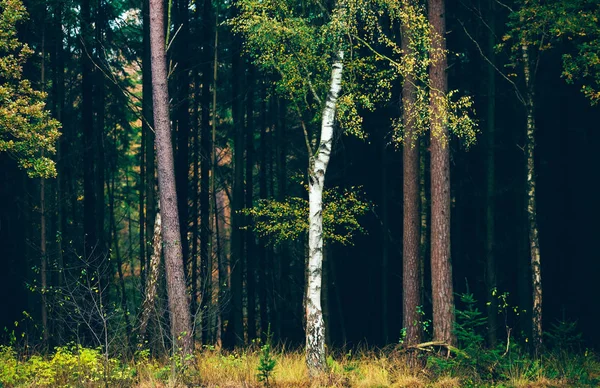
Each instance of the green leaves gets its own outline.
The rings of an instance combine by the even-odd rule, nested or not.
[[[16,33],[16,24],[25,19],[27,15],[24,7],[20,0],[0,0],[0,82],[0,148],[0,152],[7,152],[16,159],[20,167],[24,169],[30,177],[38,177],[47,178],[56,176],[55,162],[43,154],[53,154],[55,150],[55,143],[60,135],[59,131],[60,125],[45,108],[46,93],[34,90],[29,80],[22,79],[22,67],[26,60],[33,52],[27,45],[18,41]]]
[[[528,45],[536,48],[541,52],[555,47],[558,42],[563,43],[566,52],[563,56],[563,70],[562,75],[568,83],[582,82],[582,91],[593,105],[600,101],[600,3],[595,0],[565,0],[550,2],[542,2],[538,0],[524,0],[519,9],[511,13],[510,32],[502,40],[511,44],[514,63],[521,45]]]
[[[260,200],[256,206],[241,211],[251,218],[251,229],[261,237],[267,238],[270,243],[276,245],[285,241],[296,240],[309,230],[309,204],[306,199],[295,197],[287,197],[284,201],[268,200]],[[359,192],[359,188],[352,188],[344,190],[334,188],[325,190],[323,201],[323,231],[325,240],[339,243],[343,245],[352,245],[352,238],[357,233],[366,233],[358,221],[360,217],[364,215],[372,208],[372,204],[363,198],[363,194]]]

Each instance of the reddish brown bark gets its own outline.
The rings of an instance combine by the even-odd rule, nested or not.
[[[452,275],[450,256],[450,177],[449,162],[448,131],[443,119],[445,115],[442,109],[441,100],[447,92],[447,76],[446,72],[447,64],[445,36],[445,0],[429,0],[429,20],[435,35],[432,43],[435,60],[430,66],[431,106],[432,113],[430,137],[431,163],[431,267],[434,339],[452,344],[456,342],[453,333],[454,317],[454,309]]]
[[[421,305],[420,252],[420,216],[419,205],[420,199],[419,178],[419,152],[418,141],[414,135],[414,121],[411,116],[411,109],[415,102],[415,86],[412,77],[407,77],[404,82],[402,90],[403,120],[405,131],[405,137],[403,149],[403,207],[404,211],[403,218],[403,326],[406,330],[406,345],[413,345],[421,342],[421,318],[418,309]],[[408,37],[403,27],[402,48],[405,52],[408,48]]]

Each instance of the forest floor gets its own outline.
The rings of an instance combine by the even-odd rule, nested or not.
[[[396,350],[361,351],[344,353],[327,357],[329,372],[318,378],[308,378],[303,353],[255,346],[242,351],[223,352],[208,348],[198,352],[194,360],[187,366],[179,360],[151,358],[147,352],[138,353],[134,361],[112,358],[106,359],[99,350],[74,347],[60,347],[47,356],[18,354],[13,348],[0,346],[0,387],[141,387],[212,387],[217,388],[252,387],[306,388],[327,387],[394,387],[421,388],[488,387],[493,388],[600,387],[600,362],[594,354],[587,352],[581,354],[547,353],[536,359],[520,354],[504,354],[498,359],[482,353],[481,357],[463,356],[446,357],[424,352],[417,367],[410,368],[406,353]]]

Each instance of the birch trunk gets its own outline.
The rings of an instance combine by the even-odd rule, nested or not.
[[[165,259],[165,264],[167,279],[168,300],[174,349],[185,355],[192,354],[191,320],[184,274],[180,228],[178,215],[171,133],[169,114],[169,103],[167,79],[165,40],[164,29],[164,5],[162,0],[150,0],[150,34],[155,133],[155,141],[157,157],[159,191]]]
[[[311,155],[309,163],[309,237],[308,242],[309,246],[306,313],[306,360],[310,376],[314,376],[326,370],[325,347],[325,331],[321,303],[322,268],[323,260],[323,234],[322,199],[326,172],[332,151],[334,123],[336,103],[341,87],[343,64],[343,52],[339,51],[333,64],[330,88],[322,115],[322,120],[320,142],[316,155]]]
[[[534,349],[536,355],[540,353],[542,342],[542,294],[541,271],[541,262],[539,242],[539,234],[537,222],[536,197],[536,176],[534,159],[535,143],[535,131],[536,127],[534,113],[534,90],[530,64],[529,49],[528,45],[522,45],[522,56],[524,64],[524,77],[527,90],[526,101],[526,116],[527,120],[526,129],[526,175],[527,209],[529,246],[531,261],[532,286],[533,294],[532,319],[532,337]]]

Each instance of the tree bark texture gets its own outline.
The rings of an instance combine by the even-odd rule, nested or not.
[[[341,89],[343,65],[343,52],[339,51],[332,67],[332,73],[329,92],[323,109],[320,140],[316,154],[310,155],[309,166],[309,236],[308,240],[309,252],[307,273],[308,271],[306,314],[306,361],[310,375],[316,375],[326,370],[325,347],[325,330],[321,305],[322,272],[323,258],[323,220],[322,215],[323,205],[322,201],[327,167],[330,159],[333,143],[334,123],[337,99]]]
[[[416,89],[413,77],[407,77],[402,84],[403,121],[405,132],[403,150],[403,283],[403,326],[406,330],[406,344],[410,346],[421,342],[421,316],[418,309],[422,304],[421,297],[420,256],[421,231],[419,205],[420,200],[419,175],[419,143],[415,136],[414,120],[410,115],[415,102],[415,95]],[[406,27],[402,27],[402,49],[405,51],[409,49]]]
[[[527,91],[526,100],[526,120],[526,178],[527,212],[529,244],[531,263],[532,287],[533,294],[532,319],[532,341],[534,349],[536,355],[540,353],[542,342],[542,289],[541,262],[537,216],[536,191],[536,176],[534,150],[535,152],[535,133],[536,127],[534,105],[534,91],[529,52],[529,47],[526,45],[522,45],[522,56],[524,67],[524,77]]]
[[[431,162],[431,265],[434,339],[451,344],[455,344],[455,338],[453,332],[454,318],[454,301],[451,264],[450,257],[450,182],[448,130],[443,121],[445,115],[442,111],[443,107],[440,101],[447,92],[447,64],[445,36],[446,32],[445,21],[445,0],[429,0],[429,20],[435,34],[432,44],[434,50],[439,50],[443,53],[430,65],[431,113],[432,111],[430,136]]]
[[[185,355],[192,354],[191,321],[184,274],[180,228],[178,215],[173,156],[169,111],[164,26],[164,6],[162,0],[150,0],[150,26],[151,56],[155,129],[160,205],[161,203],[162,232],[164,248],[168,299],[174,348],[175,352],[180,352]]]
[[[138,336],[138,347],[142,347],[145,341],[146,331],[151,313],[154,307],[154,302],[157,296],[159,272],[160,270],[160,261],[162,253],[161,226],[161,221],[160,212],[157,212],[154,226],[152,248],[150,265],[148,269],[147,280],[145,287],[146,292],[144,300],[142,304],[141,311],[140,326]]]

